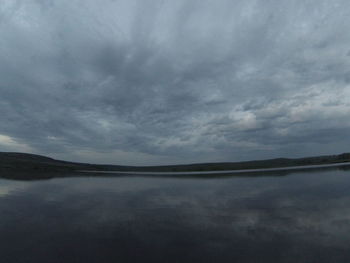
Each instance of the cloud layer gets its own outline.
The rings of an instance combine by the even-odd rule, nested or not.
[[[34,1],[4,0],[0,9],[0,150],[26,150],[62,158],[84,161],[135,164],[155,164],[210,161],[230,161],[281,156],[297,156],[345,152],[350,150],[348,136],[350,129],[350,34],[350,3],[341,0],[277,1],[236,0],[206,1],[191,0],[175,1],[160,0],[144,1],[102,0],[98,2],[90,0]]]

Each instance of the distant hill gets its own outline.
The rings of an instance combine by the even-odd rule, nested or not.
[[[179,165],[155,166],[133,166],[111,165],[101,165],[63,161],[39,155],[22,153],[4,152],[0,152],[0,173],[17,171],[36,172],[69,172],[85,170],[92,171],[123,171],[146,172],[181,172],[204,171],[242,170],[247,169],[275,168],[282,167],[312,165],[331,164],[345,162],[350,162],[350,153],[345,153],[338,155],[319,156],[293,159],[287,158],[282,158],[241,162],[206,163]]]
[[[13,170],[39,171],[70,171],[80,169],[85,166],[82,164],[62,161],[47,157],[38,155],[22,153],[4,152],[0,152],[0,171]]]

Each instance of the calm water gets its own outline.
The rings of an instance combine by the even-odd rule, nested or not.
[[[77,262],[210,262],[338,262],[350,262],[350,171],[344,167],[323,171],[293,172],[289,174],[263,174],[253,177],[187,178],[141,176],[56,178],[48,180],[27,181],[0,179],[0,262],[50,263]]]

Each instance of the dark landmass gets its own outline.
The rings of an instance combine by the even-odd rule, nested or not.
[[[344,153],[339,155],[335,155],[311,157],[293,159],[285,158],[239,162],[206,163],[179,165],[155,166],[133,166],[111,165],[102,165],[83,163],[79,163],[63,161],[43,156],[23,153],[0,152],[0,173],[21,171],[30,172],[65,172],[88,171],[109,171],[124,172],[128,171],[133,172],[184,172],[207,171],[217,171],[234,170],[255,169],[274,168],[295,166],[316,165],[333,164],[337,163],[350,162],[350,153]]]

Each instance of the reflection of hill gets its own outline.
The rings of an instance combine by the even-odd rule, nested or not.
[[[339,170],[348,171],[350,171],[350,165],[348,166],[343,166],[339,167]]]
[[[57,171],[62,175],[82,170],[105,171],[158,172],[182,172],[205,171],[243,170],[246,169],[258,169],[297,166],[331,164],[345,162],[350,162],[350,158],[350,153],[336,155],[313,157],[294,159],[282,158],[266,160],[230,163],[209,163],[182,165],[156,166],[146,166],[142,167],[130,166],[106,165],[100,165],[79,163],[69,162],[57,160],[43,156],[37,155],[18,153],[0,153],[0,171],[1,177],[15,178],[22,179],[31,177],[31,174],[36,174],[37,179],[40,173],[45,178],[55,177],[48,175],[53,173],[57,175]],[[289,171],[276,171],[260,172],[244,172],[244,176],[257,174],[282,175]],[[350,170],[350,163],[349,166],[338,167],[338,169]],[[210,175],[191,175],[196,177],[201,176],[209,177],[210,176],[216,176],[212,174]],[[322,166],[321,170],[328,169]],[[231,174],[219,175],[222,176],[228,176]],[[234,175],[237,176],[236,172]]]

